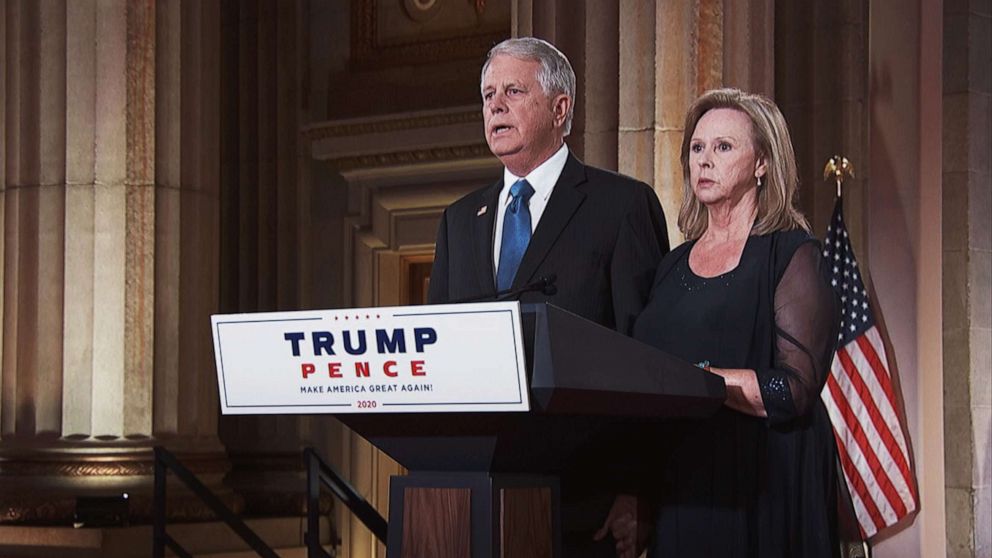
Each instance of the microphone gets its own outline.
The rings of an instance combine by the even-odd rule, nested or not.
[[[452,304],[456,304],[487,301],[501,301],[514,300],[526,293],[531,292],[539,292],[546,296],[554,296],[557,292],[556,282],[557,278],[556,274],[552,273],[541,277],[524,286],[514,289],[508,289],[500,291],[494,294],[479,295],[446,302]]]
[[[510,289],[496,293],[495,298],[496,301],[510,300],[516,299],[528,292],[540,292],[546,296],[554,296],[557,292],[556,282],[557,276],[553,273],[541,277],[525,286],[515,289]]]

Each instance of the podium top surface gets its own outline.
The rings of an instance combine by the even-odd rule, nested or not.
[[[723,379],[654,348],[547,303],[522,305],[522,319],[531,398],[530,413],[414,413],[367,415],[338,415],[339,419],[409,470],[436,471],[503,471],[545,473],[559,471],[581,451],[588,451],[591,439],[607,436],[618,427],[627,433],[640,428],[651,428],[659,419],[709,416],[721,407],[727,395]]]

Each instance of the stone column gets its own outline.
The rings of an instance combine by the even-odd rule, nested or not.
[[[987,557],[992,555],[992,408],[992,279],[992,221],[992,171],[992,80],[988,62],[992,37],[992,14],[978,2],[944,2],[943,111],[943,348],[945,501],[948,557]]]
[[[682,238],[677,228],[678,211],[681,204],[683,183],[680,156],[685,114],[692,101],[707,89],[730,86],[767,94],[771,93],[770,76],[774,75],[774,62],[771,56],[773,27],[771,12],[772,0],[750,0],[744,3],[725,0],[659,1],[654,7],[654,52],[653,185],[661,200],[668,221],[670,241],[676,246]],[[644,37],[647,31],[645,22],[628,17],[634,37]],[[647,165],[643,156],[631,159],[633,172],[644,173]],[[634,129],[643,128],[646,120],[645,107],[641,106],[639,120]],[[642,76],[646,73],[633,62],[629,68]],[[640,86],[643,79],[630,81],[634,87]],[[632,46],[632,55],[644,51]],[[626,83],[621,74],[621,88]],[[633,106],[623,103],[623,109]],[[629,94],[636,96],[636,90]]]
[[[618,162],[619,48],[619,9],[615,2],[582,1],[563,3],[554,20],[554,29],[549,29],[548,22],[539,21],[541,27],[536,30],[537,36],[554,35],[557,44],[570,59],[577,76],[577,98],[575,102],[575,116],[569,144],[587,164],[615,170]]]
[[[1,521],[63,521],[72,517],[75,495],[138,492],[131,504],[135,518],[148,514],[152,445],[165,443],[211,480],[218,480],[226,465],[216,433],[217,406],[208,317],[216,310],[218,182],[217,147],[217,7],[211,3],[26,0],[3,3],[3,170],[2,359],[0,374],[0,491],[5,495]]]
[[[682,236],[677,227],[677,219],[682,197],[682,176],[680,152],[686,109],[698,94],[705,90],[721,85],[723,41],[722,30],[723,24],[722,3],[715,0],[657,2],[655,18],[654,145],[654,187],[659,196],[668,221],[669,237],[672,245],[680,244]]]
[[[744,3],[730,0],[621,0],[617,2],[565,2],[561,0],[517,0],[513,7],[512,35],[517,36],[533,35],[552,41],[570,58],[578,78],[575,125],[568,145],[589,164],[617,170],[653,184],[664,207],[673,244],[680,242],[676,219],[682,196],[682,177],[679,155],[685,111],[693,99],[708,88],[734,86],[771,95],[774,84],[774,17],[772,0],[748,0]]]
[[[833,155],[845,155],[855,167],[855,178],[845,181],[845,219],[855,247],[861,258],[867,258],[867,250],[863,249],[866,199],[866,178],[870,173],[868,162],[868,9],[867,2],[861,1],[839,4],[825,1],[799,3],[781,2],[776,5],[774,16],[776,23],[774,35],[776,43],[789,46],[775,52],[776,79],[775,86],[776,100],[790,127],[797,158],[800,180],[800,203],[816,235],[823,235],[831,216],[837,191],[823,182],[822,173],[826,161]]]
[[[155,2],[157,35],[160,45],[156,52],[155,165],[155,332],[154,427],[156,437],[171,437],[218,452],[221,448],[217,438],[217,415],[216,382],[209,314],[218,311],[219,255],[220,131],[222,98],[220,92],[220,10],[215,3],[169,0]]]
[[[301,309],[303,296],[311,287],[303,280],[305,218],[310,208],[301,204],[302,183],[298,179],[299,156],[298,137],[301,106],[300,85],[300,3],[293,1],[253,0],[227,5],[222,16],[224,44],[228,46],[221,89],[224,102],[222,109],[224,175],[221,188],[223,219],[221,234],[224,255],[221,264],[220,296],[222,312],[251,312]],[[221,417],[220,433],[234,466],[228,483],[245,497],[248,512],[268,515],[301,513],[305,508],[302,452],[310,417],[265,415]]]
[[[511,33],[515,36],[534,36],[550,41],[569,58],[577,77],[577,95],[572,129],[567,141],[571,150],[588,164],[611,169],[617,169],[617,144],[619,88],[618,79],[619,52],[618,21],[620,11],[617,2],[542,0],[517,1],[513,7],[513,19]]]

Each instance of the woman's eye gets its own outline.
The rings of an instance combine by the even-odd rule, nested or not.
[[[729,143],[723,142],[722,142],[718,145],[718,149],[725,152],[730,151],[732,147]]]
[[[703,149],[701,144],[694,144],[690,146],[690,148],[691,152],[696,153],[701,153]]]

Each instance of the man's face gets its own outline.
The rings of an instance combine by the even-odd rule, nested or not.
[[[545,92],[537,78],[541,63],[535,60],[521,59],[506,55],[496,55],[490,62],[482,83],[483,108],[486,139],[491,150],[515,176],[524,176],[550,157],[562,144],[565,117],[571,104],[571,99],[563,94],[552,97]]]

